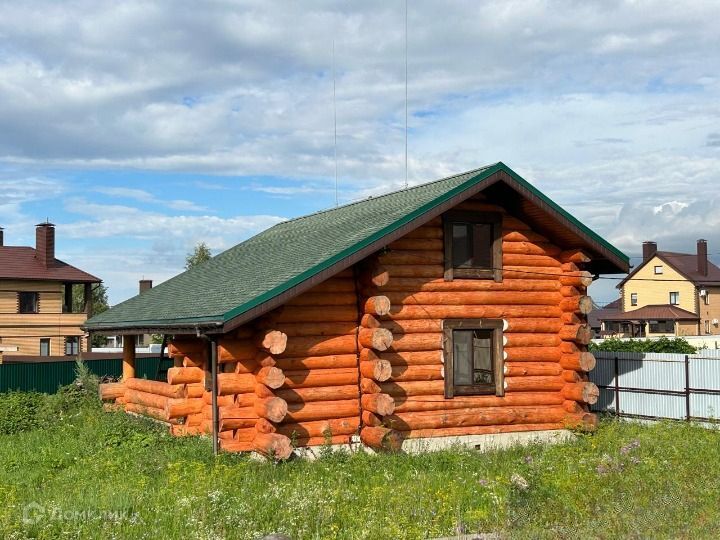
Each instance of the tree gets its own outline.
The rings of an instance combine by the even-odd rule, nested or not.
[[[209,248],[205,242],[199,242],[195,247],[192,253],[188,253],[186,257],[186,262],[185,266],[186,270],[188,270],[194,267],[206,262],[212,258],[212,256]]]
[[[107,288],[103,283],[93,285],[92,292],[92,314],[96,315],[109,309],[107,293]],[[74,285],[72,294],[73,312],[79,313],[84,312],[85,305],[84,302],[84,286]]]
[[[107,293],[107,288],[103,283],[93,285],[92,292],[92,314],[96,315],[109,309]],[[83,312],[85,307],[84,300],[84,287],[79,285],[73,285],[72,295],[73,312]],[[93,334],[91,343],[93,347],[100,347],[104,346],[106,342],[106,338],[101,335]]]

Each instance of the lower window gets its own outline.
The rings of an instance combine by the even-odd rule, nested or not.
[[[40,356],[50,356],[50,339],[48,338],[41,338],[40,341]]]
[[[79,337],[66,337],[65,344],[65,355],[75,355],[79,354]]]
[[[453,319],[444,321],[445,390],[445,397],[476,395],[503,395],[503,379],[502,320],[490,319]]]

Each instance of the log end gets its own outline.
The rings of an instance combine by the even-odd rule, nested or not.
[[[280,388],[285,382],[285,377],[284,373],[280,368],[274,367],[263,367],[258,373],[257,380],[269,388],[274,389]]]
[[[258,346],[264,350],[271,354],[280,354],[284,352],[287,346],[287,335],[279,330],[268,330],[258,338]]]
[[[284,435],[273,433],[257,433],[252,442],[253,448],[258,452],[270,458],[278,460],[286,460],[292,455],[293,449],[290,438]]]
[[[367,312],[371,313],[375,315],[383,316],[389,314],[391,307],[390,299],[386,296],[373,296],[367,299],[366,308]]]
[[[376,426],[367,426],[362,428],[360,435],[361,441],[366,445],[378,451],[400,451],[402,447],[403,437],[401,433],[392,429]]]
[[[383,328],[377,328],[373,330],[372,343],[373,347],[372,348],[378,351],[386,351],[392,346],[393,342],[393,336],[390,330]]]

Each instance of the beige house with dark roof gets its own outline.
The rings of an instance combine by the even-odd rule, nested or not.
[[[55,226],[50,223],[43,223],[36,226],[36,247],[5,246],[3,231],[0,227],[0,363],[9,356],[38,357],[72,355],[87,351],[87,341],[82,326],[90,313],[92,285],[101,282],[98,278],[55,258]],[[84,307],[73,306],[73,290],[75,286],[84,288]]]
[[[618,309],[600,314],[602,333],[606,335],[619,335],[629,337],[712,335],[720,335],[720,268],[708,260],[706,240],[697,241],[697,253],[691,254],[663,251],[658,251],[656,242],[644,242],[643,247],[643,262],[618,285],[621,292]]]

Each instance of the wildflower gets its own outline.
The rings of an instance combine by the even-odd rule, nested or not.
[[[598,474],[603,475],[607,474],[608,470],[607,466],[606,466],[603,464],[598,464],[596,468],[596,470]]]
[[[512,484],[521,490],[526,490],[529,488],[529,484],[527,480],[517,473],[513,473],[510,480]]]
[[[530,455],[526,455],[524,458],[524,462],[527,464],[532,464],[533,462],[533,457]]]
[[[633,464],[637,464],[636,465],[641,463],[641,459],[635,456],[634,456],[630,458],[630,460]]]
[[[489,481],[486,479],[479,479],[478,482],[480,485],[484,487],[489,485]]]

